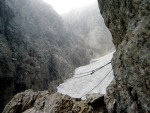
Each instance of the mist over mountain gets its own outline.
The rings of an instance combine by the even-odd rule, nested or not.
[[[55,92],[57,86],[61,83],[67,78],[73,76],[71,74],[76,67],[87,64],[91,59],[105,54],[112,50],[113,46],[111,39],[111,34],[106,28],[103,20],[99,13],[98,7],[95,7],[96,4],[84,9],[80,10],[76,10],[70,13],[62,18],[51,6],[45,3],[41,0],[2,0],[0,3],[0,84],[1,82],[0,88],[1,92],[0,93],[1,98],[0,101],[0,109],[2,109],[7,102],[11,99],[13,95],[19,92],[27,89],[42,90],[49,89],[49,93]]]
[[[58,15],[52,7],[42,2],[42,0],[1,0],[0,3],[0,98],[0,112],[5,113],[71,113],[150,113],[150,51],[150,0],[97,0],[101,13],[104,19],[100,16],[97,5],[91,4],[90,6],[74,10],[67,14],[62,16]],[[65,2],[54,0],[53,2],[60,7],[68,5],[71,0]],[[76,0],[75,2],[80,5],[85,1]],[[110,33],[104,24],[104,20],[112,35],[112,39]],[[113,51],[114,47],[111,41],[113,39],[116,51]],[[86,4],[89,0],[85,0]],[[111,52],[110,55],[106,53]],[[64,83],[61,82],[65,79]],[[57,92],[55,92],[57,86]],[[94,59],[90,61],[93,57]]]
[[[93,55],[93,58],[101,56],[113,51],[114,49],[115,51],[114,45],[112,41],[112,37],[110,32],[106,26],[102,17],[99,10],[98,5],[95,1],[94,3],[89,6],[87,6],[80,8],[71,10],[69,13],[62,15],[63,19],[69,27],[70,30],[83,40],[86,45],[87,48],[90,52],[91,50],[91,55]]]
[[[50,92],[54,92],[57,85],[70,76],[75,67],[86,64],[88,63],[91,57],[88,53],[84,44],[79,38],[74,38],[76,36],[68,31],[66,29],[62,19],[53,9],[50,5],[45,4],[42,0],[2,0],[0,3],[0,84],[1,82],[0,89],[0,97],[1,95],[0,104],[1,109],[12,96],[17,93],[25,90],[30,88],[36,90],[40,90],[49,89]]]

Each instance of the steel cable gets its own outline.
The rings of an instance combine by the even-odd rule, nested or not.
[[[112,68],[107,75],[95,86],[89,91],[85,94],[82,96],[81,95],[81,99],[83,97],[92,91],[102,83],[105,78],[109,75],[112,70]]]

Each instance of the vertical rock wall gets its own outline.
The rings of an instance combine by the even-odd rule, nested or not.
[[[81,65],[85,65],[89,60],[91,55],[89,53],[86,48],[83,41],[79,38],[73,33],[68,30],[66,30],[66,26],[61,18],[51,6],[45,3],[41,0],[0,0],[0,113],[7,102],[18,92],[23,91],[27,89],[42,90],[49,89],[49,92],[53,93],[56,89],[55,87],[59,85],[64,80],[69,77],[75,68]]]
[[[146,113],[150,112],[150,1],[148,0],[98,0],[99,6],[104,19],[107,26],[111,32],[113,37],[113,41],[116,47],[116,51],[113,58],[112,62],[115,76],[116,83],[115,90],[115,95],[117,107],[117,111],[118,113],[123,112],[133,113],[142,112]]]

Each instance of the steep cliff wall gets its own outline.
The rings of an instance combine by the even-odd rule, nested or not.
[[[64,24],[60,16],[54,11],[52,7],[46,4],[41,0],[0,0],[0,112],[8,100],[15,94],[21,91],[31,88],[35,90],[40,90],[49,89],[49,91],[53,92],[56,86],[71,75],[70,73],[74,70],[75,67],[88,63],[89,59],[90,59],[83,42],[78,37],[74,38],[75,37],[73,33],[71,34],[65,30]]]
[[[115,45],[117,50],[114,55],[112,62],[115,76],[116,83],[115,90],[115,95],[117,106],[117,111],[118,113],[123,112],[133,113],[134,112],[146,112],[146,113],[150,112],[150,1],[148,0],[98,0],[101,12],[104,18],[105,22],[107,26],[110,30],[112,34],[113,38],[113,41]]]

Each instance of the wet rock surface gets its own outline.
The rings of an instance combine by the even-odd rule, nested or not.
[[[110,30],[112,34],[113,38],[113,41],[116,47],[116,51],[113,57],[112,63],[116,82],[115,89],[116,108],[118,113],[122,112],[135,113],[139,112],[146,113],[150,112],[150,59],[150,23],[150,1],[148,0],[134,0],[130,1],[126,0],[122,0],[118,1],[114,0],[108,1],[110,0],[98,0],[101,12],[104,18],[105,22],[107,26]]]

